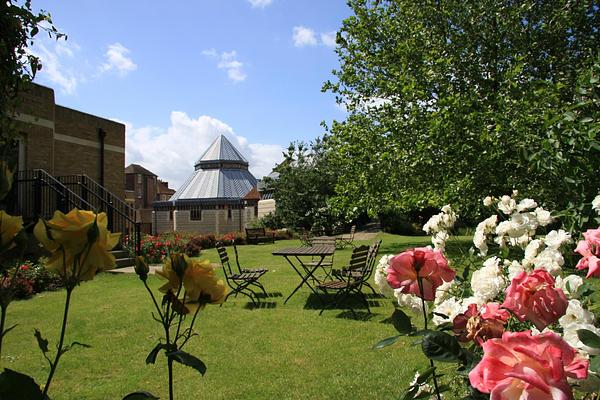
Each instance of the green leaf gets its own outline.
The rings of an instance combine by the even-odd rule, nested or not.
[[[450,335],[444,332],[437,331],[433,331],[426,334],[423,339],[421,346],[424,354],[429,358],[436,361],[447,362],[458,362],[461,355],[462,349],[456,337]]]
[[[40,400],[43,398],[43,394],[38,384],[34,380],[34,379],[24,374],[5,368],[3,372],[0,375],[0,399],[15,399]]]
[[[136,392],[133,392],[126,395],[122,400],[141,400],[150,399],[156,400],[160,399],[157,397],[151,393],[144,391],[140,391]]]
[[[161,343],[158,343],[150,352],[145,360],[146,364],[154,364],[156,360],[156,358],[161,349],[163,349],[167,346]]]
[[[195,369],[203,375],[205,374],[207,368],[205,364],[201,360],[194,356],[180,350],[175,351],[166,353],[167,357],[184,365],[191,367]]]
[[[578,331],[577,329],[577,334],[580,341],[585,345],[593,348],[600,349],[600,337],[595,333],[589,330],[585,329],[579,329]]]
[[[600,356],[592,356],[590,359],[589,370],[593,372],[599,373],[600,371]]]
[[[43,353],[47,353],[49,351],[48,346],[48,340],[43,338],[40,331],[37,329],[35,329],[34,335],[37,340],[39,348],[40,348]]]
[[[401,336],[402,335],[398,335],[396,336],[390,337],[382,340],[373,346],[373,349],[380,349],[391,345],[395,343]]]
[[[393,326],[399,333],[404,334],[409,334],[412,330],[412,326],[410,317],[408,317],[406,313],[399,309],[395,309],[391,317]]]

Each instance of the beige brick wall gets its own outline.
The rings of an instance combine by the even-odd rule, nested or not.
[[[33,84],[28,91],[22,94],[22,102],[15,117],[18,131],[25,141],[26,146],[25,157],[25,169],[43,169],[56,176],[61,175],[86,174],[98,182],[100,177],[100,143],[97,129],[103,129],[106,133],[105,142],[104,181],[106,188],[124,200],[125,125],[116,122],[55,104],[54,90],[43,86]]]
[[[173,222],[169,218],[169,211],[155,211],[153,221],[153,231],[157,234],[168,232],[173,232]]]
[[[266,215],[275,211],[276,205],[275,200],[273,199],[269,199],[265,200],[260,200],[258,203],[258,218],[261,218]]]
[[[55,159],[54,175],[66,175],[84,173],[98,182],[100,181],[100,155],[98,129],[103,129],[106,133],[104,141],[106,146],[104,152],[104,186],[123,200],[125,196],[124,189],[125,173],[124,175],[125,161],[124,147],[125,143],[125,125],[57,105],[55,116],[55,134],[68,136],[70,138],[81,139],[96,144],[95,146],[78,143],[73,143],[63,140],[56,140],[54,149]],[[113,146],[123,150],[117,151],[109,147]]]

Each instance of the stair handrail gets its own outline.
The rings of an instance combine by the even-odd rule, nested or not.
[[[71,204],[71,207],[81,208],[85,208],[89,207],[91,209],[94,207],[91,204],[72,191],[61,182],[53,176],[43,169],[33,169],[34,177],[32,178],[45,182],[51,190],[64,197],[67,193],[69,195],[68,199]],[[79,205],[72,201],[71,198],[72,197],[79,201]],[[29,172],[27,171],[18,171],[17,174],[22,173]],[[63,192],[56,189],[56,187],[60,188]]]
[[[128,204],[122,200],[116,195],[106,188],[85,174],[73,174],[71,175],[62,175],[57,177],[57,179],[74,177],[83,179],[75,183],[86,188],[95,198],[125,219],[132,224],[135,230],[135,240],[133,249],[136,255],[141,255],[141,227],[139,222],[135,221],[131,216],[135,214],[135,210]],[[125,213],[116,207],[113,202],[115,202],[125,209]],[[110,200],[107,200],[103,195],[108,195]],[[89,182],[93,188],[90,190],[88,186]],[[98,192],[103,193],[101,196]]]

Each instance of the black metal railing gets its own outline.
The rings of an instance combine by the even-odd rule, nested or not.
[[[13,214],[20,215],[26,220],[31,221],[40,218],[48,219],[52,217],[55,210],[59,210],[65,213],[73,208],[88,209],[93,209],[92,205],[70,190],[54,177],[42,169],[26,171],[19,171],[14,174],[13,189],[11,195],[10,207]]]
[[[135,210],[120,198],[88,176],[84,174],[58,176],[56,177],[62,184],[87,202],[92,205],[93,209],[99,212],[103,211],[107,214],[108,226],[109,230],[115,232],[121,232],[121,244],[133,253],[139,255],[141,251],[141,224],[136,221],[136,214]]]
[[[15,172],[14,176],[13,189],[8,199],[9,209],[13,215],[22,215],[25,221],[35,221],[39,218],[50,219],[56,209],[66,213],[75,208],[107,213],[108,229],[114,232],[121,232],[121,245],[136,255],[140,255],[141,245],[141,237],[140,224],[135,222],[135,212],[126,203],[85,175],[79,175],[60,177],[54,177],[42,169]],[[74,177],[80,177],[79,181]]]

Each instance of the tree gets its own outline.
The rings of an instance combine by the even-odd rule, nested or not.
[[[542,200],[549,206],[563,206],[565,201],[560,192],[549,189],[542,170],[530,167],[527,157],[543,145],[541,140],[551,119],[573,101],[579,72],[589,67],[600,44],[598,1],[573,2],[565,0],[555,2],[479,0],[455,1],[349,0],[355,15],[346,19],[337,35],[337,52],[341,66],[333,73],[337,81],[325,83],[324,90],[332,91],[350,112],[344,122],[336,122],[329,128],[331,161],[340,174],[333,204],[347,211],[358,205],[374,214],[386,208],[409,209],[453,203],[464,215],[474,217],[479,210],[478,199],[488,194],[510,193],[514,187],[526,195],[538,196],[534,189],[545,187]]]
[[[328,159],[328,153],[324,144],[328,139],[322,140],[318,139],[309,144],[303,143],[291,143],[286,154],[283,162],[278,166],[279,178],[268,183],[273,187],[276,204],[276,217],[281,219],[285,226],[319,230],[323,230],[330,233],[340,226],[343,222],[336,211],[328,206],[328,200],[333,195],[337,176],[335,169],[330,167]]]
[[[40,59],[26,49],[34,43],[34,38],[41,30],[47,32],[50,37],[62,38],[66,36],[58,31],[52,24],[50,14],[44,11],[37,13],[32,12],[31,0],[26,0],[23,5],[14,0],[5,0],[0,3],[0,56],[1,60],[0,73],[0,89],[3,93],[0,97],[0,143],[3,145],[13,137],[12,118],[18,103],[18,95],[34,78],[36,74],[42,67]]]

